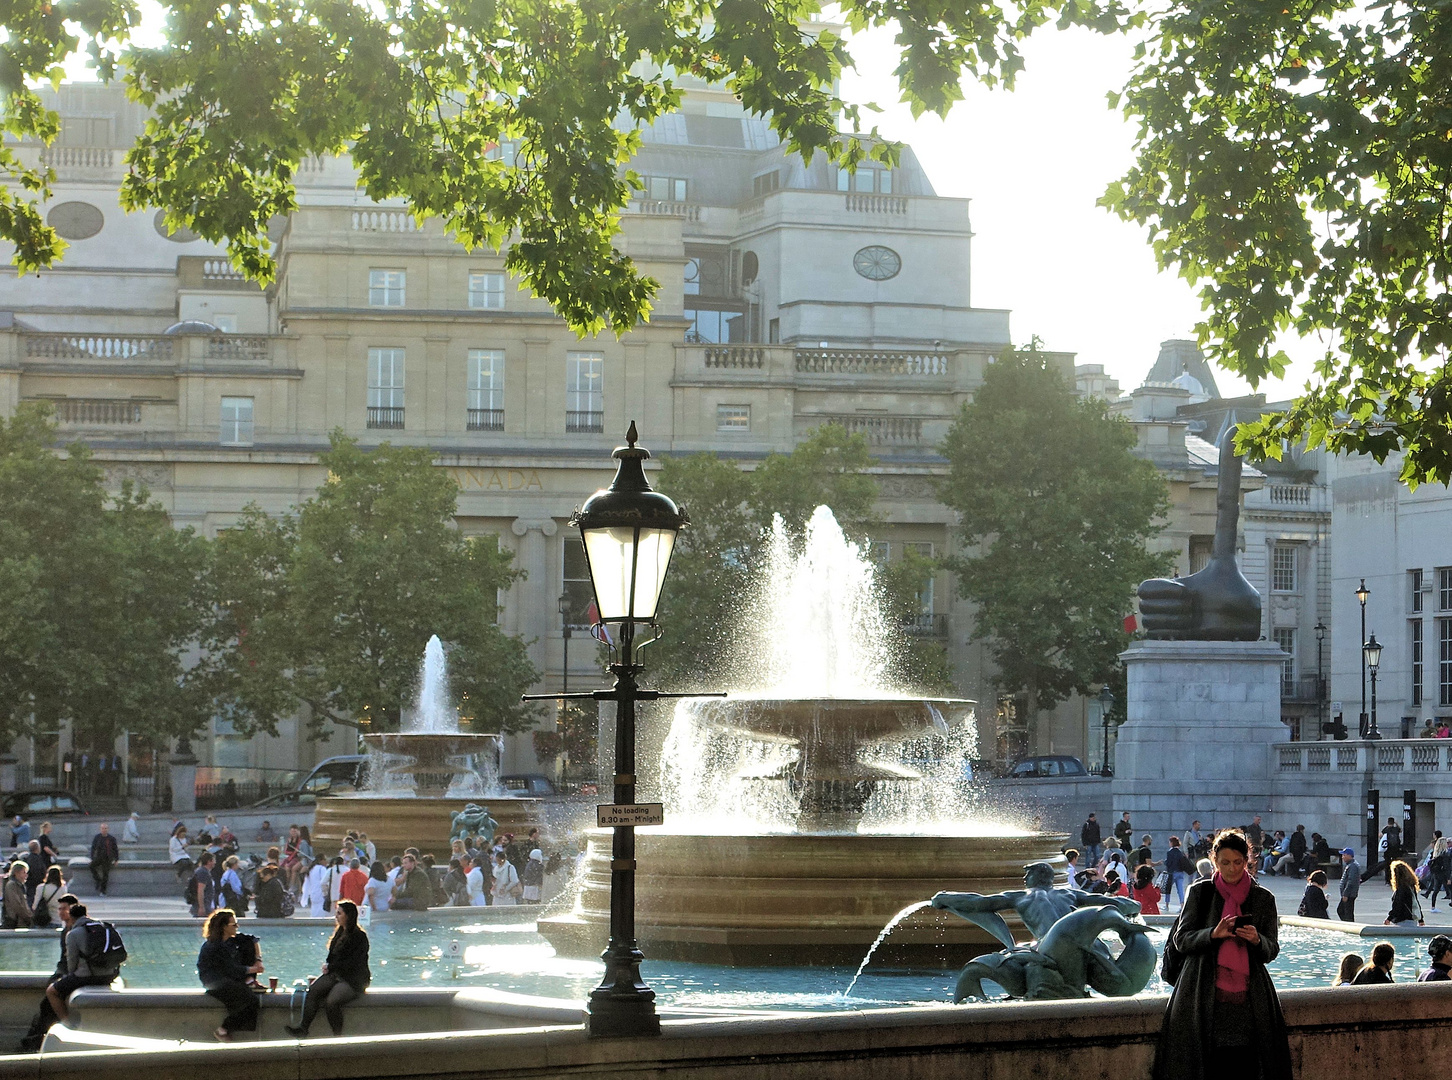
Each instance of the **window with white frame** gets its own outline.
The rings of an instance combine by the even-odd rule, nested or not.
[[[1293,544],[1278,543],[1273,546],[1272,579],[1272,590],[1278,592],[1294,592],[1296,588],[1296,568],[1297,546]]]
[[[687,199],[688,182],[686,178],[649,175],[640,176],[643,187],[639,197],[654,201],[668,201],[683,202]]]
[[[1452,706],[1452,619],[1437,619],[1439,646],[1439,706]]]
[[[1421,613],[1424,609],[1424,595],[1423,591],[1424,579],[1424,573],[1422,569],[1414,569],[1407,572],[1409,589],[1409,610],[1414,613]]]
[[[371,348],[368,355],[369,369],[367,426],[371,428],[404,428],[404,376],[405,350],[401,348]]]
[[[750,405],[735,405],[717,404],[717,425],[718,431],[746,431],[750,429]]]
[[[1297,666],[1296,661],[1297,629],[1281,627],[1273,630],[1274,641],[1288,656],[1282,661],[1282,690],[1284,695],[1290,695],[1295,688]]]
[[[467,429],[472,430],[501,431],[504,427],[504,373],[505,357],[503,349],[470,349],[467,358],[468,382]]]
[[[566,432],[603,432],[603,354],[596,352],[569,352],[567,356],[567,401]]]
[[[254,399],[250,397],[222,397],[220,411],[222,445],[243,446],[252,445],[254,440]]]
[[[475,310],[488,309],[502,309],[504,305],[505,274],[501,272],[470,272],[468,279],[468,307]]]
[[[406,273],[402,269],[371,269],[369,275],[369,305],[373,307],[400,307],[405,305]]]
[[[1438,611],[1452,611],[1452,568],[1438,568],[1436,572],[1438,577]]]
[[[1422,705],[1424,669],[1424,624],[1422,619],[1409,620],[1409,629],[1411,664],[1411,704]]]
[[[891,194],[893,190],[893,170],[887,169],[873,168],[865,165],[859,167],[854,173],[844,169],[837,169],[837,187],[839,191],[865,193]]]
[[[590,625],[588,610],[593,597],[593,590],[586,561],[583,542],[579,539],[566,537],[563,544],[563,565],[562,570],[563,588],[567,609],[565,619],[572,628],[584,628]]]

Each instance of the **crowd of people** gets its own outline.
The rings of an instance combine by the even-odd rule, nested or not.
[[[453,839],[447,864],[442,866],[433,854],[411,847],[385,861],[365,832],[349,831],[336,854],[316,850],[307,825],[289,825],[285,837],[278,837],[265,822],[255,841],[269,844],[264,855],[243,858],[236,835],[210,817],[196,839],[203,849],[194,862],[187,827],[178,822],[170,839],[171,859],[179,880],[185,881],[184,897],[194,917],[204,917],[220,905],[239,916],[246,915],[253,904],[259,918],[287,918],[297,912],[324,918],[342,899],[376,912],[467,906],[509,906],[541,903],[545,876],[559,867],[561,855],[545,856],[537,827],[522,839],[507,831],[490,836],[465,836]]]

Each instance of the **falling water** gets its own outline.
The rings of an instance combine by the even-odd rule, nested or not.
[[[932,901],[920,901],[902,909],[883,928],[864,957],[843,995],[845,997],[849,996],[868,964],[873,954],[894,929],[909,916],[917,911],[929,906]]]
[[[412,733],[455,734],[459,732],[457,713],[451,703],[444,649],[438,636],[434,635],[428,640],[421,665],[419,689],[414,712],[405,730]]]

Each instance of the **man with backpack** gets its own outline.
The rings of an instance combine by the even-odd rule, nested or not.
[[[127,957],[119,934],[111,923],[89,919],[84,903],[73,902],[67,906],[58,905],[62,911],[65,972],[47,986],[46,997],[58,1021],[64,1022],[68,1015],[68,999],[75,990],[85,986],[107,986],[114,981]]]

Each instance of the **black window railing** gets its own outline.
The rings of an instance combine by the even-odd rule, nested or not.
[[[948,618],[946,614],[935,613],[912,616],[904,620],[903,628],[909,635],[924,637],[946,637],[948,632]]]
[[[367,408],[367,427],[371,429],[403,429],[405,425],[404,419],[406,410],[402,407],[371,407]]]
[[[474,409],[467,409],[467,429],[473,431],[502,431],[504,427],[504,409]]]
[[[566,412],[566,433],[598,433],[603,432],[603,412],[591,411],[570,411]]]

